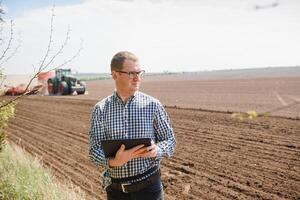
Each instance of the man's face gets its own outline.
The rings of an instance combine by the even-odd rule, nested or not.
[[[142,70],[141,69],[138,62],[135,62],[131,60],[126,59],[123,64],[123,69],[121,70],[122,72],[113,71],[113,79],[115,80],[116,84],[117,90],[123,93],[126,93],[131,94],[138,90],[140,86],[141,80],[141,78],[135,74],[133,78],[130,77],[129,74],[123,72],[139,72]]]

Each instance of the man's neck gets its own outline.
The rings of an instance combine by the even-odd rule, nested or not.
[[[116,90],[117,94],[121,99],[124,103],[126,103],[130,97],[134,95],[135,92],[130,92],[132,93],[126,92],[121,92],[117,90],[117,92]]]

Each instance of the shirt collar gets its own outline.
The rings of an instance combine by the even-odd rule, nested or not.
[[[120,103],[124,104],[124,103],[117,93],[116,88],[113,93],[114,98],[120,102]],[[136,97],[139,93],[139,91],[137,91],[130,97],[129,98],[127,102],[128,103],[129,103],[135,99],[136,99]]]

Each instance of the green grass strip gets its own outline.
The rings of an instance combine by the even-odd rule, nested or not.
[[[37,158],[32,158],[29,154],[25,153],[22,149],[15,145],[11,144],[10,146],[8,143],[0,154],[0,199],[3,200],[72,200],[80,200],[85,199],[83,194],[78,187],[74,187],[71,183],[65,184],[60,183],[56,181],[54,177],[45,169],[42,166]]]

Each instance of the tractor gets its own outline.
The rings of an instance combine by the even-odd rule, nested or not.
[[[80,95],[85,93],[86,87],[84,82],[71,75],[71,69],[56,69],[55,72],[55,76],[51,78],[49,78],[47,82],[49,95],[67,95],[72,94],[76,91],[77,94]]]

